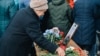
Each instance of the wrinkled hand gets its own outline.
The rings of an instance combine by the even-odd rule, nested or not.
[[[65,56],[65,51],[60,47],[58,47],[56,51],[58,55],[59,56]]]

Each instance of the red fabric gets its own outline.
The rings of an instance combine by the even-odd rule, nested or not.
[[[60,44],[60,47],[64,50],[66,50],[66,46],[64,44]]]
[[[74,0],[68,0],[68,2],[71,8],[75,7],[74,6]]]

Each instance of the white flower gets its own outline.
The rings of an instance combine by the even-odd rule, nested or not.
[[[65,51],[70,50],[74,50],[75,48],[71,46],[65,49],[67,50]]]
[[[54,33],[52,29],[50,29],[49,32],[51,34],[53,34]]]
[[[60,37],[59,33],[54,33],[56,37]]]
[[[52,30],[56,33],[60,33],[59,29],[57,28],[59,27],[53,27]]]
[[[47,29],[45,32],[45,33],[49,33],[50,30]]]

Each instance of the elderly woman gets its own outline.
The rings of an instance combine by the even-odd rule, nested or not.
[[[33,41],[34,42],[35,42],[41,47],[51,52],[52,53],[54,53],[56,51],[58,54],[58,56],[64,56],[65,54],[64,50],[61,48],[50,42],[46,39],[44,38],[40,30],[40,19],[39,17],[44,15],[44,13],[48,8],[47,4],[47,0],[31,0],[30,5],[31,6],[21,10],[19,10],[11,22],[3,35],[1,40],[0,51],[0,56],[28,56],[28,53],[30,53]],[[32,56],[36,56],[36,54],[34,51],[34,55]],[[34,50],[35,51],[35,47]]]
[[[95,22],[96,20],[96,26],[97,34],[99,42],[100,43],[100,0],[96,0],[96,12],[95,13],[96,17]],[[99,43],[98,49],[98,53],[97,51],[98,56],[100,56],[100,44]]]

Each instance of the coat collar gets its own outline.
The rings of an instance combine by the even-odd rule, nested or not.
[[[39,18],[36,14],[33,9],[28,6],[26,9],[27,13],[34,17],[38,20],[39,20]]]
[[[66,2],[64,1],[66,0],[52,0],[52,4],[56,5],[60,5]]]

